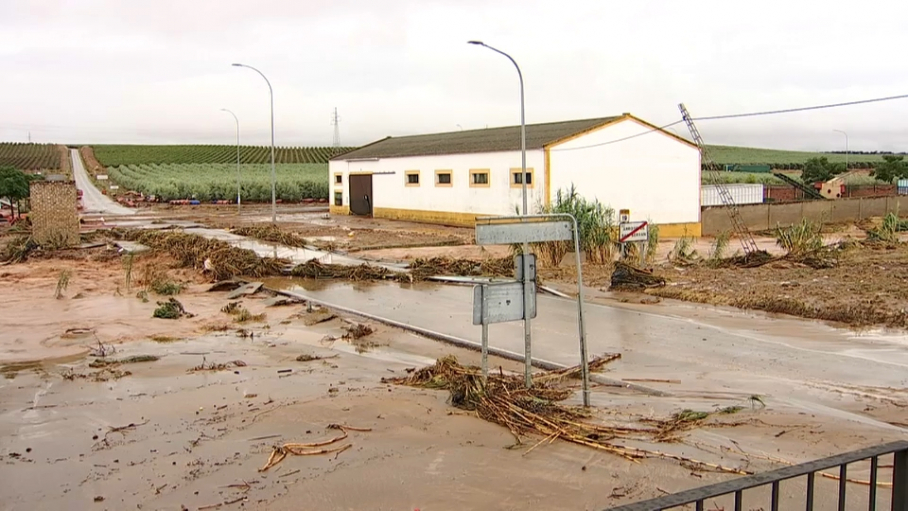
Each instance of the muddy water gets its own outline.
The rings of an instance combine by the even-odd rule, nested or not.
[[[356,265],[364,264],[366,261],[330,252],[300,248],[294,248],[272,243],[264,242],[233,234],[221,229],[200,228],[196,227],[184,230],[188,233],[200,235],[209,238],[224,241],[236,247],[252,250],[262,257],[271,257],[288,259],[295,263],[304,263],[313,259],[325,264]],[[396,271],[401,271],[405,269],[405,265],[377,264]]]
[[[589,353],[621,352],[622,360],[610,366],[609,377],[655,382],[645,383],[675,395],[747,398],[755,394],[774,399],[788,399],[853,413],[857,398],[870,397],[892,407],[908,402],[908,347],[897,338],[870,338],[817,323],[764,317],[729,311],[706,314],[701,309],[676,307],[633,309],[590,304],[586,308]],[[471,289],[467,286],[445,286],[430,284],[338,283],[283,281],[284,286],[298,291],[304,296],[479,343],[479,328],[472,325]],[[575,302],[539,295],[539,315],[534,322],[534,356],[568,365],[576,364],[579,359]],[[515,352],[523,352],[523,331],[520,322],[491,325],[490,345]],[[657,380],[672,380],[672,384],[662,384]]]
[[[446,393],[384,385],[380,378],[406,374],[405,369],[451,353],[475,364],[477,354],[454,349],[400,331],[378,328],[375,350],[359,353],[344,341],[326,341],[324,336],[340,334],[339,321],[309,328],[299,324],[259,326],[256,341],[239,338],[233,332],[168,343],[140,342],[122,346],[118,357],[149,353],[161,357],[158,361],[122,366],[133,374],[118,380],[97,383],[89,379],[63,380],[59,374],[68,370],[81,374],[91,371],[84,359],[21,369],[14,379],[0,380],[0,450],[3,509],[195,509],[220,504],[226,509],[520,509],[598,509],[729,478],[726,474],[695,473],[672,462],[655,459],[636,464],[611,455],[559,442],[525,453],[534,438],[518,449],[504,449],[515,442],[507,430],[464,413],[451,415]],[[894,436],[892,432],[846,419],[835,425],[799,415],[797,410],[771,402],[770,409],[744,410],[737,417],[745,426],[691,432],[686,443],[654,446],[661,450],[726,464],[745,464],[754,469],[769,469],[772,464],[721,454],[723,448],[765,452],[797,462]],[[665,416],[680,408],[711,409],[716,399],[653,398],[630,394],[608,394],[596,389],[592,399],[609,419],[634,422],[642,416]],[[351,432],[345,441],[354,447],[336,456],[289,457],[267,472],[260,472],[274,445],[290,442],[318,442],[338,435],[326,426],[334,422],[373,429],[369,432]],[[241,359],[246,364],[221,371],[186,372],[204,362],[225,363]],[[301,353],[335,358],[301,363],[294,360]],[[519,371],[520,365],[493,359],[492,364]],[[833,483],[820,480],[822,488],[835,495]],[[867,498],[857,487],[849,498]],[[810,444],[819,432],[823,445]]]

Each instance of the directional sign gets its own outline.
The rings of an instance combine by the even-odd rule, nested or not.
[[[635,222],[623,222],[619,224],[619,243],[640,242],[644,242],[648,240],[648,222],[644,221],[639,221]]]
[[[553,241],[563,241],[572,240],[572,223],[567,221],[553,221],[549,222],[524,222],[502,223],[476,224],[475,229],[476,245],[503,245],[521,243],[531,243]]]
[[[473,286],[473,325],[479,325],[483,324],[483,298],[486,299],[486,324],[524,320],[524,301],[523,296],[524,286],[522,282],[495,283]],[[536,288],[534,283],[531,287],[530,301],[530,318],[536,318]],[[487,294],[483,296],[484,288]]]
[[[101,180],[108,180],[108,176],[106,175],[102,175],[100,174],[96,176],[96,179],[100,181]]]

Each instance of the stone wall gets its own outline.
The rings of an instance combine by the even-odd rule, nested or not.
[[[74,181],[33,181],[30,185],[30,210],[29,217],[32,223],[33,237],[38,244],[57,247],[64,246],[70,246],[79,244],[79,215],[77,207],[78,201],[76,187]]]

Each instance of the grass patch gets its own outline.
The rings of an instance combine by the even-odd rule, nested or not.
[[[180,340],[180,338],[171,336],[163,335],[153,335],[148,338],[151,340],[158,343],[168,343],[175,342]]]
[[[100,359],[96,359],[89,364],[89,367],[94,368],[99,368],[116,365],[149,362],[158,361],[160,357],[152,355],[136,355],[116,360]]]
[[[800,223],[787,227],[776,227],[774,235],[778,246],[784,249],[788,255],[795,256],[802,256],[820,250],[823,246],[823,240],[821,232],[822,228],[822,224],[805,218]]]
[[[234,316],[234,321],[238,323],[255,322],[263,322],[266,318],[266,313],[253,314],[247,309],[242,306]]]
[[[57,283],[54,295],[56,299],[61,299],[63,296],[63,292],[67,289],[72,273],[69,269],[61,271],[58,277]]]
[[[192,317],[193,315],[187,312],[180,302],[173,298],[169,298],[167,302],[157,302],[158,307],[154,310],[153,315],[154,318],[168,319],[178,319],[184,316],[188,317]]]

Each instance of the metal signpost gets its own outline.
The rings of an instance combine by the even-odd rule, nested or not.
[[[622,221],[619,225],[619,241],[623,256],[627,257],[627,243],[638,243],[639,253],[641,260],[641,264],[645,264],[645,248],[644,244],[648,242],[648,222],[644,221]]]
[[[583,405],[590,406],[588,360],[583,312],[583,291],[581,257],[577,221],[572,215],[563,214],[512,216],[477,218],[475,229],[476,245],[498,245],[521,244],[526,246],[530,243],[573,240],[578,276],[578,326],[580,345]],[[525,259],[522,254],[516,258],[517,281],[492,282],[474,287],[473,308],[473,324],[482,325],[482,361],[483,381],[487,379],[488,325],[492,323],[524,320],[526,326],[525,371],[527,386],[531,385],[532,358],[529,319],[536,317],[536,260],[534,254],[528,254]]]

